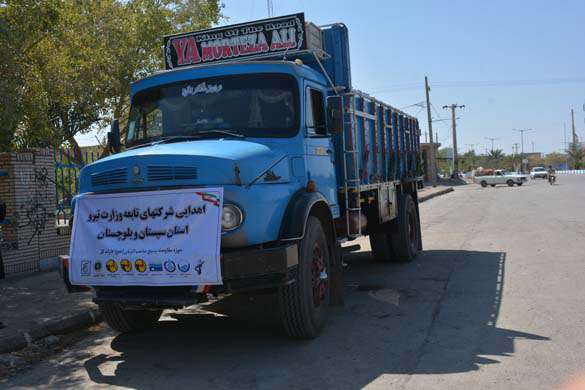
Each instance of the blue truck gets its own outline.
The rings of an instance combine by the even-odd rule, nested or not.
[[[93,285],[94,298],[109,326],[123,333],[156,324],[163,309],[178,309],[199,302],[208,294],[232,294],[245,291],[270,290],[278,295],[283,325],[288,335],[295,338],[316,338],[326,322],[328,307],[341,303],[343,256],[352,245],[346,243],[365,235],[369,236],[373,257],[382,262],[410,262],[422,248],[417,190],[422,186],[418,119],[352,87],[347,26],[339,23],[319,27],[306,21],[301,13],[235,25],[164,37],[163,55],[166,69],[132,83],[130,114],[123,141],[117,120],[113,121],[107,141],[112,154],[83,168],[80,174],[80,196],[87,194],[131,193],[138,202],[143,193],[179,189],[223,188],[220,262],[222,283],[208,286],[166,285]],[[84,288],[67,279],[76,259],[71,257],[63,274],[72,292]],[[81,230],[73,229],[72,243],[80,239]],[[118,238],[128,235],[118,232]]]

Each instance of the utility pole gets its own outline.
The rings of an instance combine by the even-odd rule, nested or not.
[[[498,140],[498,138],[486,137],[484,138],[491,141],[491,151],[494,151],[494,141],[497,140]]]
[[[459,171],[458,159],[457,150],[457,145],[456,122],[456,108],[465,108],[465,105],[452,104],[443,106],[443,109],[451,109],[452,124],[453,146],[453,174],[452,172],[453,177],[456,177]]]
[[[436,165],[436,155],[435,144],[433,141],[432,120],[431,115],[431,110],[429,93],[430,89],[427,76],[425,76],[425,88],[426,102],[428,125],[428,129],[430,140],[430,148],[428,158],[429,162],[428,166],[429,170],[429,175],[431,179],[432,186],[435,187],[436,185],[437,172]]]
[[[512,145],[514,155],[517,155],[518,153],[518,149],[520,145],[518,143],[514,143],[513,146]]]
[[[573,144],[576,149],[577,146],[577,142],[578,142],[575,128],[574,111],[575,110],[571,109],[572,125],[572,134]]]
[[[565,153],[566,153],[568,149],[566,133],[566,122],[563,122],[563,143],[565,151]]]
[[[513,129],[513,131],[520,132],[521,136],[521,149],[522,169],[522,173],[526,172],[525,171],[524,156],[524,140],[523,135],[525,132],[532,131],[532,129]]]
[[[566,163],[566,169],[569,169],[569,157],[568,153],[569,149],[567,141],[566,128],[566,122],[563,122],[563,130],[564,130],[563,134],[564,138],[563,137],[564,145],[564,151]]]
[[[273,5],[272,0],[267,0],[267,7],[268,17],[272,17],[273,15]]]

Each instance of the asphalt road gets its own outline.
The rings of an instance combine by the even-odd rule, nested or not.
[[[413,263],[397,265],[378,264],[371,261],[366,243],[362,252],[349,257],[346,275],[345,307],[333,310],[328,328],[319,339],[305,342],[290,341],[285,337],[274,314],[276,310],[271,296],[246,297],[209,308],[219,312],[228,307],[227,315],[182,313],[166,317],[156,329],[143,334],[118,336],[108,329],[91,336],[65,352],[37,365],[0,386],[33,387],[58,387],[117,386],[133,388],[284,389],[354,389],[358,388],[437,389],[552,389],[585,369],[585,176],[562,176],[554,187],[541,180],[519,187],[480,188],[474,184],[457,188],[455,192],[431,200],[421,205],[425,251]]]

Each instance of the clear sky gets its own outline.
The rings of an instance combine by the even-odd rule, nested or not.
[[[511,154],[513,143],[520,142],[520,134],[510,130],[514,128],[533,128],[532,132],[525,133],[525,151],[532,151],[532,141],[536,151],[547,152],[563,150],[563,122],[567,124],[567,137],[570,138],[570,107],[575,108],[577,132],[585,140],[584,108],[585,100],[585,0],[533,1],[522,0],[412,1],[378,0],[272,0],[274,16],[304,11],[306,19],[317,24],[343,22],[349,27],[353,84],[355,88],[371,94],[398,108],[424,101],[424,76],[428,75],[431,86],[431,101],[441,118],[451,118],[443,106],[451,103],[466,104],[466,109],[458,114],[458,149],[467,150],[466,144],[481,144],[481,150],[492,145],[484,137],[496,137],[495,146]],[[230,24],[267,17],[267,0],[225,0],[224,14],[230,19],[221,24]],[[450,121],[433,123],[443,144],[451,144]],[[423,132],[427,130],[425,110],[415,106],[404,110],[419,117]]]
[[[570,139],[570,107],[575,108],[577,133],[585,140],[584,110],[585,98],[585,0],[534,1],[522,0],[413,1],[377,0],[272,0],[274,16],[304,11],[306,19],[317,24],[343,22],[349,27],[353,86],[400,108],[424,101],[424,75],[429,76],[434,119],[449,119],[449,113],[441,108],[450,103],[466,104],[466,109],[458,113],[458,144],[460,151],[468,150],[467,144],[474,144],[478,152],[492,147],[486,137],[496,137],[495,146],[511,154],[513,143],[520,142],[520,133],[512,132],[512,128],[532,128],[525,135],[525,151],[534,151],[547,152],[563,150],[563,123],[567,125],[567,138]],[[267,0],[224,0],[226,21],[221,21],[223,25],[268,17]],[[439,142],[448,147],[451,143],[450,121],[438,121],[433,126],[439,135]],[[424,132],[427,130],[425,109],[415,106],[403,109],[418,117]],[[81,144],[92,143],[93,134],[81,136]]]

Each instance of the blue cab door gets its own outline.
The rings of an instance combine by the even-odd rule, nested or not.
[[[324,88],[317,85],[307,83],[303,94],[305,119],[306,136],[305,150],[308,179],[314,181],[318,191],[324,195],[328,202],[334,217],[339,217],[339,208],[337,198],[337,190],[335,172],[334,149],[331,136],[327,134],[326,128],[325,93]]]

